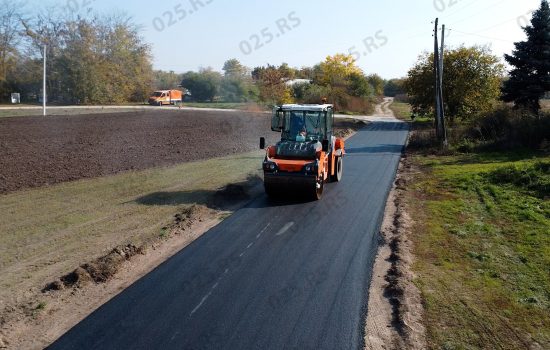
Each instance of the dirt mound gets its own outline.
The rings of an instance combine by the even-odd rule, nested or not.
[[[360,129],[366,126],[366,123],[362,121],[351,119],[336,119],[335,121],[334,128],[333,132],[335,137],[342,138],[346,138],[356,132]]]
[[[181,234],[189,230],[196,224],[202,222],[206,218],[212,215],[213,211],[204,206],[200,205],[195,205],[184,209],[175,215],[172,223],[169,225],[162,228],[163,232],[165,232],[165,237],[169,234],[174,234],[176,235]]]
[[[135,246],[130,244],[130,245],[118,247],[114,249],[108,254],[98,258],[91,262],[82,265],[70,273],[57,280],[50,283],[43,288],[42,292],[61,290],[65,288],[82,287],[90,282],[103,283],[107,281],[117,273],[122,263],[136,255],[144,253],[144,248]]]
[[[42,290],[42,292],[56,291],[68,288],[80,288],[89,283],[104,283],[108,281],[118,272],[124,262],[139,254],[145,254],[147,247],[155,245],[159,239],[166,239],[173,235],[181,234],[192,229],[194,225],[201,222],[206,218],[210,218],[213,214],[213,210],[201,205],[195,205],[184,209],[174,216],[172,223],[162,228],[162,233],[159,238],[138,247],[132,244],[116,247],[107,254],[80,266],[70,273],[59,278],[60,279],[47,284]]]

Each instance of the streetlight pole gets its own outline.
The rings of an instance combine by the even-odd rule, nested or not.
[[[47,97],[46,86],[46,72],[47,74],[46,68],[47,56],[46,58],[47,50],[47,46],[48,45],[44,44],[44,51],[43,56],[44,54],[43,71],[43,116],[45,116],[47,115],[46,110],[46,101]]]

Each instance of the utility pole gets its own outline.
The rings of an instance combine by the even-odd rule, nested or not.
[[[26,35],[35,40],[38,46],[42,43],[43,47],[43,92],[42,96],[43,100],[43,116],[47,115],[46,107],[47,105],[47,94],[46,87],[47,67],[46,69],[47,61],[47,42],[46,38],[42,37],[42,38],[29,27],[25,21],[21,18],[21,22],[25,30]]]
[[[438,38],[438,17],[435,21],[434,38],[434,61],[435,83],[435,123],[436,133],[438,140],[441,140],[440,115],[441,107],[440,90],[439,92],[440,86],[440,77],[439,73],[440,67],[439,55]]]
[[[44,48],[43,57],[44,55],[43,64],[43,116],[47,116],[46,109],[46,101],[47,97],[46,86],[46,76],[47,72],[46,68],[47,58],[46,56],[47,52],[47,46],[48,45],[44,44]]]
[[[445,118],[445,114],[443,94],[443,86],[444,64],[444,56],[445,34],[445,24],[442,27],[441,52],[439,58],[440,62],[439,69],[439,93],[440,115],[440,120],[441,134],[443,141],[444,147],[447,147],[448,143],[447,138]]]

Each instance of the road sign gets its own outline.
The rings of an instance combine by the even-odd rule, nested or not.
[[[20,93],[12,93],[11,96],[11,103],[14,104],[19,104],[20,102]]]

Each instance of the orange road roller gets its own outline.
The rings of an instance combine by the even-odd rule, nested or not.
[[[281,138],[279,142],[266,148],[265,138],[260,138],[260,148],[266,150],[266,155],[263,162],[264,182],[265,192],[271,197],[299,192],[304,193],[312,199],[317,200],[321,199],[325,183],[331,181],[337,182],[342,179],[343,169],[343,160],[345,153],[345,141],[333,136],[334,112],[333,105],[329,104],[310,105],[288,104],[275,107],[273,111],[271,125],[272,131],[281,133]]]

